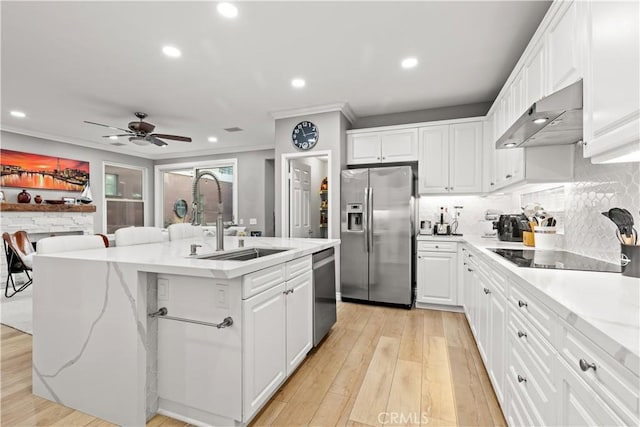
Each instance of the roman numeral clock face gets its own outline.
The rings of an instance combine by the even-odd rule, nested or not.
[[[294,146],[301,150],[309,150],[315,146],[319,138],[319,133],[317,128],[312,122],[304,121],[297,124],[294,128],[292,134],[292,141]]]

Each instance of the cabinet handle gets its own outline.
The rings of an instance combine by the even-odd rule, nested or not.
[[[527,334],[524,332],[518,331],[517,334],[519,338],[527,337]]]
[[[524,307],[528,307],[528,306],[527,302],[520,300],[518,301],[518,305],[520,308]]]
[[[449,187],[444,187],[444,188],[447,192],[449,189]]]
[[[491,181],[490,186],[494,186],[495,184],[496,183],[492,182]]]
[[[595,363],[590,363],[588,362],[584,359],[580,359],[579,361],[579,365],[582,371],[586,372],[587,371],[592,368],[595,372],[596,371],[596,367]]]
[[[474,270],[470,268],[468,268],[466,269],[470,272],[473,272]]]
[[[487,294],[487,295],[491,293],[491,291],[487,288],[483,288],[485,294]]]
[[[449,187],[449,189],[451,192],[454,188],[453,187]]]
[[[291,289],[284,291],[283,294],[287,295],[294,292],[294,289]]]
[[[437,245],[434,246],[436,247],[434,248],[439,249],[439,246]]]
[[[383,156],[382,159],[385,160],[386,158],[387,157]]]
[[[512,175],[510,174],[508,174],[504,177],[507,179],[511,179],[512,177]]]
[[[469,254],[468,256],[470,257],[470,258],[474,256],[470,253]]]
[[[377,157],[377,160],[380,160],[380,157]]]
[[[519,383],[526,382],[527,382],[527,379],[524,377],[520,375],[517,375],[517,379]]]

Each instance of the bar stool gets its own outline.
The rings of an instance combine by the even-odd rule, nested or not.
[[[29,273],[32,269],[33,265],[33,256],[35,253],[33,246],[28,237],[25,231],[20,230],[12,234],[5,232],[3,234],[3,241],[7,263],[8,275],[5,288],[5,297],[9,298],[22,291],[32,284],[33,279]],[[17,289],[12,274],[25,273],[29,280]],[[11,282],[13,292],[9,295],[9,282]]]

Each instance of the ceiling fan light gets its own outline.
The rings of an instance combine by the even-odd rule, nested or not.
[[[109,139],[113,140],[117,140],[118,138],[119,137],[115,135],[111,135],[110,137],[109,135]]]
[[[144,138],[140,137],[130,137],[129,140],[131,142],[134,144],[141,146],[145,146],[150,144],[150,142]]]
[[[181,56],[181,51],[177,48],[175,46],[171,46],[167,45],[162,48],[163,53],[167,56],[174,58],[177,58]]]

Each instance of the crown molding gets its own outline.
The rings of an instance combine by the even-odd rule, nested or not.
[[[287,118],[296,117],[313,114],[318,114],[322,113],[339,111],[353,124],[357,117],[347,102],[339,102],[330,104],[315,106],[293,109],[282,110],[270,112],[271,117],[276,120]]]

